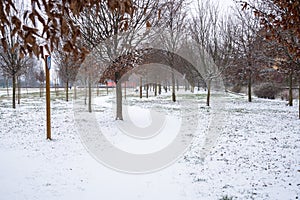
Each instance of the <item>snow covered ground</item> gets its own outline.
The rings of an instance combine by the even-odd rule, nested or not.
[[[95,160],[93,156],[88,153],[81,141],[74,117],[73,103],[63,101],[61,97],[52,101],[52,141],[45,140],[45,99],[32,94],[21,100],[21,105],[14,110],[10,108],[11,100],[5,97],[5,90],[0,96],[0,199],[6,200],[23,199],[65,200],[102,199],[117,200],[121,199],[140,200],[152,199],[163,200],[168,199],[177,200],[220,199],[227,195],[236,199],[277,199],[284,200],[300,198],[300,120],[298,120],[297,103],[294,108],[286,106],[284,101],[255,99],[253,103],[247,103],[245,97],[230,95],[226,96],[226,107],[222,108],[223,117],[219,136],[216,140],[215,146],[203,160],[201,153],[204,133],[212,110],[205,107],[205,95],[189,96],[192,100],[199,102],[200,121],[204,121],[197,128],[198,134],[187,152],[172,165],[157,172],[137,175],[119,172],[106,167]],[[135,151],[134,146],[126,137],[118,137],[115,128],[121,122],[116,122],[109,107],[114,99],[110,96],[102,96],[95,99],[94,110],[98,119],[98,123],[111,132],[110,139],[121,148],[129,148],[128,151]],[[147,118],[149,114],[146,108],[162,104],[170,107],[164,111],[170,114],[170,122],[176,122],[177,110],[170,100],[163,96],[158,101],[153,98],[140,100],[134,97],[126,99],[131,111],[132,120],[141,126],[146,126],[152,121]],[[136,115],[138,111],[144,111],[146,116]],[[167,140],[167,136],[162,136],[161,141]],[[176,130],[175,124],[170,130]]]

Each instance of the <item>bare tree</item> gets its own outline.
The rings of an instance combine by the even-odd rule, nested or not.
[[[277,45],[282,47],[280,51],[284,50],[285,57],[282,60],[282,54],[280,55],[281,61],[285,62],[285,69],[287,69],[289,76],[289,105],[293,106],[292,88],[294,72],[299,74],[300,62],[300,31],[299,27],[300,19],[299,14],[300,16],[299,1],[290,1],[268,0],[259,3],[262,4],[256,4],[252,1],[248,0],[241,0],[236,2],[242,2],[242,10],[246,10],[250,8],[254,15],[257,16],[260,22],[266,30],[267,34],[265,34],[266,39],[270,41],[276,41]],[[300,95],[300,80],[299,82],[299,97]],[[299,106],[299,119],[300,117],[300,104]]]
[[[94,86],[98,87],[99,77],[101,77],[101,76],[103,72],[103,66],[101,66],[101,62],[99,62],[99,58],[96,55],[92,56],[88,56],[82,64],[79,70],[79,72],[76,81],[78,81],[85,86],[85,94],[84,101],[85,105],[88,105],[88,112],[92,112],[92,89]],[[88,104],[87,102],[88,99]]]
[[[238,19],[237,34],[235,40],[238,47],[238,53],[241,57],[240,58],[241,63],[240,63],[243,67],[243,72],[247,81],[248,95],[248,101],[251,102],[252,100],[252,89],[253,79],[255,71],[257,58],[263,55],[261,48],[254,44],[257,39],[259,30],[260,30],[260,26],[258,18],[252,15],[252,13],[248,11],[242,11],[237,8],[236,10],[237,16],[236,14],[237,21]]]
[[[43,95],[44,86],[45,80],[45,74],[43,69],[39,69],[39,71],[36,71],[35,74],[35,78],[39,83],[40,93],[40,97],[44,96]]]
[[[176,82],[175,77],[175,73],[173,69],[176,62],[173,53],[177,53],[180,49],[182,45],[183,41],[185,37],[187,25],[187,2],[184,0],[172,1],[166,0],[161,2],[160,13],[160,19],[157,26],[159,26],[159,30],[165,32],[162,34],[156,34],[160,37],[155,39],[151,42],[156,42],[160,43],[163,48],[171,53],[165,57],[168,61],[168,65],[171,66],[172,72],[171,71],[172,94],[172,101],[175,102],[176,100],[176,94],[175,84]]]
[[[135,0],[132,2],[135,8],[129,15],[119,10],[111,10],[110,5],[106,4],[106,2],[101,2],[99,7],[93,7],[90,9],[86,9],[78,16],[74,15],[71,19],[80,27],[82,35],[86,43],[86,47],[96,53],[102,61],[102,67],[106,66],[115,65],[117,70],[119,64],[114,61],[123,55],[130,55],[130,53],[138,43],[142,41],[136,41],[136,35],[141,33],[146,26],[149,27],[155,22],[155,18],[153,17],[157,10],[157,4],[158,0]],[[117,84],[116,90],[117,104],[117,108],[116,119],[123,120],[122,109],[122,91],[121,84]],[[121,73],[116,70],[113,71],[116,76],[113,80],[117,83],[118,82],[117,75]],[[133,48],[128,48],[129,45]]]
[[[32,65],[31,62],[32,62],[30,58],[28,57],[23,57],[22,59],[18,53],[18,47],[17,49],[18,42],[18,38],[16,37],[12,37],[11,35],[7,35],[6,37],[7,43],[10,45],[5,48],[9,49],[6,52],[2,45],[1,47],[0,45],[0,68],[1,68],[4,75],[5,76],[12,79],[13,92],[12,93],[12,107],[16,109],[15,99],[16,101],[16,95],[17,81],[18,77],[25,73],[28,68]],[[7,27],[5,28],[9,28],[11,27]]]
[[[65,83],[66,99],[66,101],[69,101],[69,88],[71,89],[72,86],[75,80],[79,69],[82,62],[82,60],[68,53],[63,51],[64,50],[56,50],[53,54],[53,60],[54,62],[57,66],[59,71],[58,71],[60,79]]]
[[[233,56],[235,51],[234,38],[234,28],[231,17],[223,17],[219,16],[219,8],[217,4],[214,4],[209,1],[198,1],[197,8],[197,14],[194,15],[192,21],[190,25],[190,30],[192,38],[196,41],[198,45],[196,50],[200,57],[200,62],[202,74],[205,80],[207,89],[207,99],[206,103],[208,107],[210,104],[211,89],[213,80],[221,76],[225,69],[232,65],[234,60]]]

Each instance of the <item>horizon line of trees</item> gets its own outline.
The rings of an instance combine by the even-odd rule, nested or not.
[[[294,1],[283,3],[277,0],[258,1],[250,0],[235,0],[236,5],[230,9],[230,13],[222,14],[218,5],[207,0],[197,0],[195,4],[191,5],[185,0],[136,0],[120,1],[116,0],[108,1],[103,0],[92,3],[81,1],[74,3],[67,1],[63,4],[33,0],[31,5],[25,5],[12,1],[8,3],[0,3],[3,14],[0,18],[0,35],[1,39],[0,52],[0,72],[6,77],[12,79],[13,89],[13,107],[15,108],[15,94],[19,79],[26,74],[40,73],[34,76],[42,85],[42,69],[36,73],[32,70],[37,64],[36,58],[42,57],[47,51],[53,53],[60,80],[65,83],[66,91],[66,100],[68,100],[68,89],[70,84],[75,84],[75,78],[89,52],[96,52],[99,60],[86,70],[85,85],[91,87],[90,81],[96,82],[100,80],[101,69],[96,67],[99,63],[110,63],[111,74],[115,75],[120,73],[120,69],[130,70],[134,66],[142,63],[143,55],[133,56],[134,48],[138,48],[143,42],[158,43],[171,52],[179,52],[189,39],[199,44],[193,51],[211,58],[211,62],[204,58],[202,63],[203,69],[202,75],[207,91],[207,105],[210,106],[211,83],[222,76],[226,90],[232,90],[239,93],[243,87],[247,90],[248,101],[251,103],[254,89],[265,83],[269,83],[270,87],[277,88],[289,87],[288,105],[293,106],[293,88],[298,85],[300,93],[300,55],[299,10]],[[117,108],[116,119],[122,119],[122,84],[116,84]],[[176,77],[172,71],[168,77],[171,86],[172,101],[176,102]],[[168,37],[152,38],[149,30],[161,26]],[[128,33],[128,43],[133,46],[132,50],[120,47],[122,43],[116,35]],[[171,67],[177,66],[172,56],[165,58]],[[189,85],[193,88],[197,86],[200,80],[189,80]],[[108,40],[112,43],[100,47],[96,45]],[[115,55],[130,55],[125,59],[120,59]],[[140,41],[135,40],[137,34],[143,34]],[[35,29],[39,26],[44,26],[42,31]],[[191,6],[195,10],[191,13]],[[193,72],[195,77],[200,76]]]

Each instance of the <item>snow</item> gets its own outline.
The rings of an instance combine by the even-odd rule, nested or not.
[[[51,102],[52,110],[52,131],[53,141],[46,140],[45,127],[45,100],[37,95],[27,95],[15,110],[10,108],[11,99],[6,97],[6,91],[2,90],[0,94],[0,189],[1,199],[9,200],[18,199],[43,199],[48,200],[75,199],[106,199],[117,200],[121,199],[144,200],[156,199],[161,200],[170,199],[178,200],[219,199],[227,195],[236,199],[277,199],[284,200],[300,198],[300,120],[298,120],[297,101],[294,107],[287,107],[285,101],[256,99],[251,103],[247,103],[246,97],[229,94],[223,98],[227,104],[218,111],[223,113],[220,125],[220,131],[213,148],[203,160],[201,152],[205,134],[212,119],[213,121],[212,109],[205,107],[205,95],[187,96],[192,100],[199,102],[199,121],[196,131],[196,136],[187,152],[171,165],[157,172],[136,175],[118,172],[98,162],[87,150],[80,138],[76,125],[73,107],[73,102],[64,102],[61,96]],[[127,98],[125,104],[128,108],[128,115],[132,117],[121,122],[114,121],[113,96],[102,96],[95,98],[94,108],[97,119],[108,139],[116,146],[129,152],[149,153],[166,146],[173,138],[172,132],[177,132],[179,128],[178,124],[182,123],[180,108],[180,104],[171,102],[169,96],[164,95],[158,98],[140,99],[134,95]],[[142,128],[150,124],[152,120],[149,109],[154,107],[158,113],[159,108],[164,107],[163,113],[167,115],[164,122],[164,133],[137,142],[134,137],[118,134],[118,127],[130,122]]]

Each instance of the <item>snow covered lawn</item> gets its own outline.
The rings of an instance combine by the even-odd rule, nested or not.
[[[298,120],[296,103],[295,107],[287,107],[283,101],[255,99],[253,103],[247,103],[244,97],[230,95],[226,96],[227,102],[222,112],[224,117],[220,135],[217,139],[215,147],[203,161],[200,154],[203,129],[199,129],[199,134],[193,142],[189,151],[171,166],[154,173],[135,175],[118,172],[104,166],[95,160],[86,150],[76,129],[72,102],[66,102],[61,99],[52,100],[52,141],[45,140],[45,102],[43,98],[33,95],[21,100],[21,105],[15,110],[10,108],[11,99],[5,98],[4,91],[0,98],[0,199],[6,200],[25,199],[36,200],[40,199],[47,200],[74,200],[89,199],[118,200],[122,199],[139,200],[152,199],[163,200],[204,200],[208,199],[217,200],[227,195],[236,199],[278,199],[282,200],[295,199],[300,199],[300,120]],[[100,123],[106,124],[108,128],[114,127],[114,123],[118,123],[109,115],[104,103],[110,104],[111,97],[98,97],[96,102],[103,102],[94,106]],[[201,95],[197,97],[202,105],[200,111],[203,116],[211,112],[205,106],[204,99]],[[133,98],[131,105],[138,106],[139,98]],[[152,106],[153,101],[142,100],[144,105]],[[144,121],[138,118],[137,123],[147,125],[147,117]],[[115,142],[123,145],[120,140]]]

